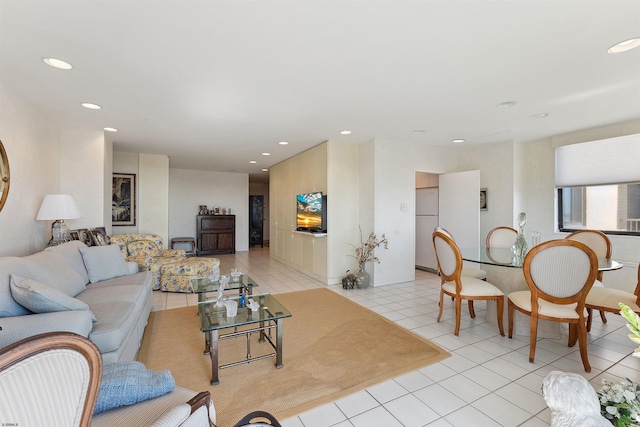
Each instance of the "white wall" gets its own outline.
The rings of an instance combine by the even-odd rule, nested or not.
[[[214,206],[231,208],[231,213],[236,216],[236,251],[248,251],[248,195],[248,174],[238,173],[203,171],[169,168],[169,238],[187,236],[196,238],[196,217],[198,213],[199,205],[207,205],[210,209]]]
[[[10,182],[9,191],[4,208],[0,212],[0,256],[13,255],[26,255],[43,249],[50,238],[51,223],[47,221],[36,221],[35,218],[45,194],[55,194],[60,192],[60,130],[36,109],[9,93],[0,82],[0,138],[5,148],[9,160]]]
[[[105,188],[106,184],[105,169],[106,158],[112,158],[107,153],[107,146],[105,142],[103,130],[77,129],[63,129],[60,138],[60,193],[72,195],[81,214],[81,218],[65,221],[70,229],[89,228],[104,226],[110,226],[110,214],[105,218]]]
[[[437,173],[456,172],[457,163],[454,149],[446,147],[437,147],[383,140],[373,141],[375,153],[374,158],[375,169],[373,181],[374,185],[374,231],[379,235],[385,233],[389,241],[388,250],[380,249],[376,250],[376,255],[382,263],[373,265],[373,286],[377,286],[415,280],[415,171]],[[407,207],[406,212],[400,209],[404,203]],[[360,188],[368,184],[360,182]],[[362,230],[367,234],[372,230]]]
[[[513,214],[514,178],[513,142],[501,142],[503,143],[487,144],[457,148],[458,171],[480,170],[480,187],[487,189],[488,210],[480,212],[480,242],[484,243],[486,236],[491,229],[498,226],[513,226],[517,223],[516,218]]]
[[[169,215],[168,211],[169,201],[169,160],[167,156],[161,155],[139,154],[139,181],[137,185],[140,193],[137,196],[139,203],[137,207],[139,220],[138,229],[140,233],[154,233],[160,235],[163,239],[164,247],[169,248]]]

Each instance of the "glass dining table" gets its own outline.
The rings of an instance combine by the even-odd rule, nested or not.
[[[529,289],[523,274],[522,265],[515,259],[511,248],[461,247],[460,250],[463,261],[480,264],[480,268],[487,273],[487,281],[500,289],[505,294],[505,300],[503,318],[504,324],[508,325],[508,303],[506,299],[509,293],[516,291]],[[562,324],[540,320],[539,324],[538,337],[559,339],[562,331]],[[529,317],[516,311],[514,334],[519,335],[529,335],[530,326]],[[613,259],[599,258],[598,263],[598,271],[610,271],[619,269],[623,267],[621,263]],[[497,324],[496,316],[497,304],[493,301],[488,301],[485,316],[486,320],[493,324]]]

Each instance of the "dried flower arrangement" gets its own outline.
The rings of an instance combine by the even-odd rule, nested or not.
[[[367,241],[363,241],[362,236],[362,231],[360,228],[361,242],[360,246],[351,245],[355,248],[355,255],[351,255],[358,263],[360,272],[364,271],[364,266],[366,262],[371,261],[378,263],[380,263],[379,258],[375,256],[374,251],[377,248],[382,245],[384,249],[388,249],[388,240],[383,233],[379,241],[376,234],[373,231],[369,236]]]

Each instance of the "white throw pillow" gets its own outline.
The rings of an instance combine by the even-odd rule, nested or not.
[[[95,283],[101,281],[130,274],[128,267],[118,244],[112,244],[114,245],[83,247],[79,247],[91,283]]]
[[[69,296],[61,291],[32,279],[28,279],[15,275],[11,275],[10,289],[13,297],[20,305],[35,313],[44,313],[75,310],[88,312],[94,322],[97,320],[87,304],[75,298]]]

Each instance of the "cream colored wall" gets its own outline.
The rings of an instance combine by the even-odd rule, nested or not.
[[[249,208],[248,201],[249,191],[248,174],[239,173],[203,171],[169,168],[169,238],[187,236],[196,238],[196,217],[200,205],[207,205],[210,209],[214,206],[231,208],[231,213],[236,216],[236,251],[248,251],[248,212]]]
[[[327,284],[329,283],[328,258],[328,241],[332,233],[328,224],[328,232],[326,237],[319,237],[295,232],[296,224],[296,194],[320,191],[327,195],[329,208],[333,210],[331,199],[332,195],[327,186],[327,169],[328,143],[323,143],[270,168],[270,228],[271,232],[270,249],[271,257],[305,273]],[[329,217],[333,216],[328,212]]]

